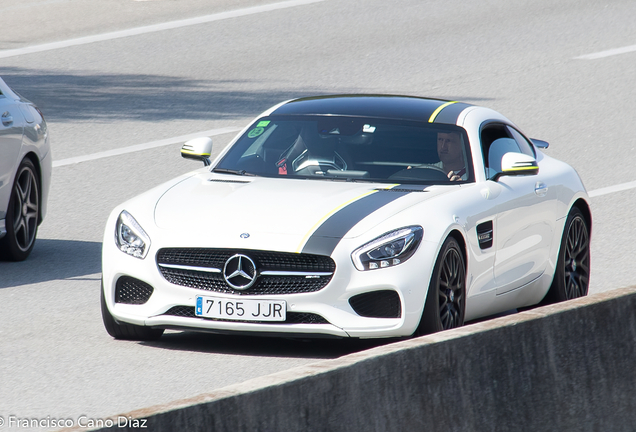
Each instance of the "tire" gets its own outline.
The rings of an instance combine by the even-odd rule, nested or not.
[[[104,292],[102,286],[101,295],[101,312],[104,326],[109,335],[116,339],[124,340],[147,341],[158,340],[164,332],[164,329],[156,329],[149,327],[123,323],[118,323],[110,313],[106,304]]]
[[[464,325],[466,289],[466,267],[463,253],[457,241],[452,237],[448,237],[445,241],[437,258],[429,286],[423,314],[415,335],[424,335]]]
[[[3,259],[14,261],[23,261],[28,257],[34,246],[39,222],[40,210],[39,175],[31,159],[25,158],[19,166],[11,192],[5,221],[6,227],[6,234],[0,241],[0,254]]]
[[[589,288],[590,262],[590,229],[583,214],[578,208],[573,207],[569,214],[564,227],[554,278],[551,286],[546,296],[544,303],[555,303],[580,297],[586,296]]]

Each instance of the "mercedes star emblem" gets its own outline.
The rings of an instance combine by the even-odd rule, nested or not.
[[[237,254],[228,259],[224,265],[223,276],[228,285],[238,290],[245,290],[252,286],[256,282],[257,273],[255,263],[247,255]]]

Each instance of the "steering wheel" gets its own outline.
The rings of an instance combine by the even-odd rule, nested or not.
[[[446,172],[442,168],[432,165],[425,164],[423,165],[416,166],[410,169],[404,169],[397,172],[389,177],[390,179],[401,180],[416,180],[439,181],[447,182],[449,179]]]

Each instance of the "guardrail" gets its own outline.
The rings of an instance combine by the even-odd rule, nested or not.
[[[191,398],[111,417],[114,426],[97,430],[170,432],[179,431],[487,431],[635,431],[636,425],[636,287],[629,287],[503,317],[432,335],[404,341],[262,377]]]

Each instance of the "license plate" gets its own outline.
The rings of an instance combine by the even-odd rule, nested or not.
[[[286,321],[286,301],[282,300],[259,300],[251,299],[231,300],[223,298],[203,296],[197,296],[196,301],[196,316],[210,318],[244,321]]]

